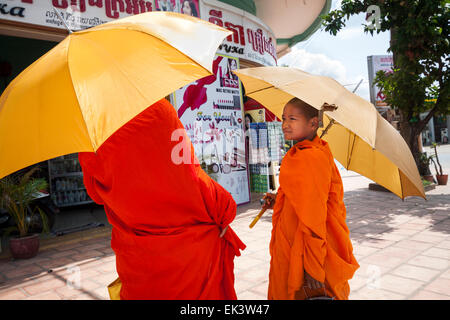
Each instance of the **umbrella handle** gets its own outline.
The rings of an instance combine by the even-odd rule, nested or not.
[[[320,138],[321,138],[326,134],[327,134],[328,131],[335,122],[334,118],[333,120],[332,118],[331,120],[327,126],[321,134]]]
[[[319,111],[318,117],[319,123],[319,128],[322,128],[323,126],[323,115],[325,111],[334,111],[338,108],[336,105],[332,104],[324,103]]]
[[[227,230],[228,228],[228,224],[221,232],[219,236],[221,239],[223,237]]]
[[[264,213],[267,209],[267,207],[263,207],[259,213],[254,219],[249,226],[249,228],[253,228],[253,226],[257,223],[260,218]]]

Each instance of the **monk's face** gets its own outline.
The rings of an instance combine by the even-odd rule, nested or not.
[[[308,120],[305,116],[301,111],[301,107],[291,104],[287,104],[284,108],[282,118],[282,129],[286,140],[292,140],[301,141],[307,139],[311,140],[315,137],[318,126],[318,118],[316,117]]]

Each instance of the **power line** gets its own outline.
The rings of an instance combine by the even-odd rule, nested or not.
[[[346,84],[342,86],[345,86],[357,85],[359,83],[352,83],[350,84]],[[362,81],[361,84],[364,83],[369,83],[369,81]]]

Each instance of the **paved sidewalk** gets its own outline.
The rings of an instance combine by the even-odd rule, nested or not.
[[[427,201],[420,198],[408,198],[404,202],[390,193],[368,190],[367,186],[372,181],[350,172],[347,176],[343,176],[345,191],[345,201],[347,209],[347,220],[356,258],[360,266],[350,283],[351,289],[350,299],[372,300],[399,299],[450,299],[450,186],[437,186],[434,190],[427,192]],[[266,299],[269,262],[268,244],[270,240],[271,215],[264,216],[253,229],[248,229],[248,224],[257,211],[249,209],[246,213],[252,217],[243,216],[232,224],[234,229],[248,247],[240,258],[236,258],[236,288],[240,299]]]
[[[343,172],[347,218],[355,255],[361,267],[350,282],[351,288],[350,299],[450,299],[450,186],[437,186],[434,190],[427,192],[428,201],[418,198],[409,198],[403,201],[390,193],[368,190],[369,180],[351,172]],[[6,259],[0,260],[0,299],[108,299],[107,285],[117,277],[115,269],[115,256],[110,247],[110,230],[108,226],[43,242],[41,250],[37,256],[28,260],[18,260]],[[243,254],[235,259],[236,289],[239,299],[266,299],[269,264],[270,258],[268,248],[271,230],[271,212],[266,213],[252,230],[247,227],[259,210],[259,203],[255,201],[238,208],[238,216],[231,225],[247,246]]]

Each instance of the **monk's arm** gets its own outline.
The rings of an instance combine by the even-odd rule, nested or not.
[[[230,193],[223,188],[220,184],[215,181],[204,172],[198,164],[195,168],[196,173],[199,179],[199,185],[202,193],[205,200],[205,204],[209,213],[210,213],[213,220],[220,224],[223,230],[233,221],[236,215],[237,205]],[[206,201],[207,198],[210,201]]]
[[[79,160],[83,173],[83,181],[87,192],[91,199],[96,203],[103,206],[103,199],[99,196],[95,190],[95,180],[94,173],[96,169],[97,161],[95,153],[89,152],[82,152],[78,154]]]
[[[329,161],[323,152],[319,150],[307,149],[297,153],[289,162],[287,175],[285,175],[283,183],[283,190],[287,198],[293,206],[298,217],[299,221],[299,227],[303,233],[304,245],[303,253],[304,259],[304,269],[311,277],[321,282],[325,281],[324,263],[326,254],[326,229],[327,207],[328,194],[331,181],[331,171]]]

